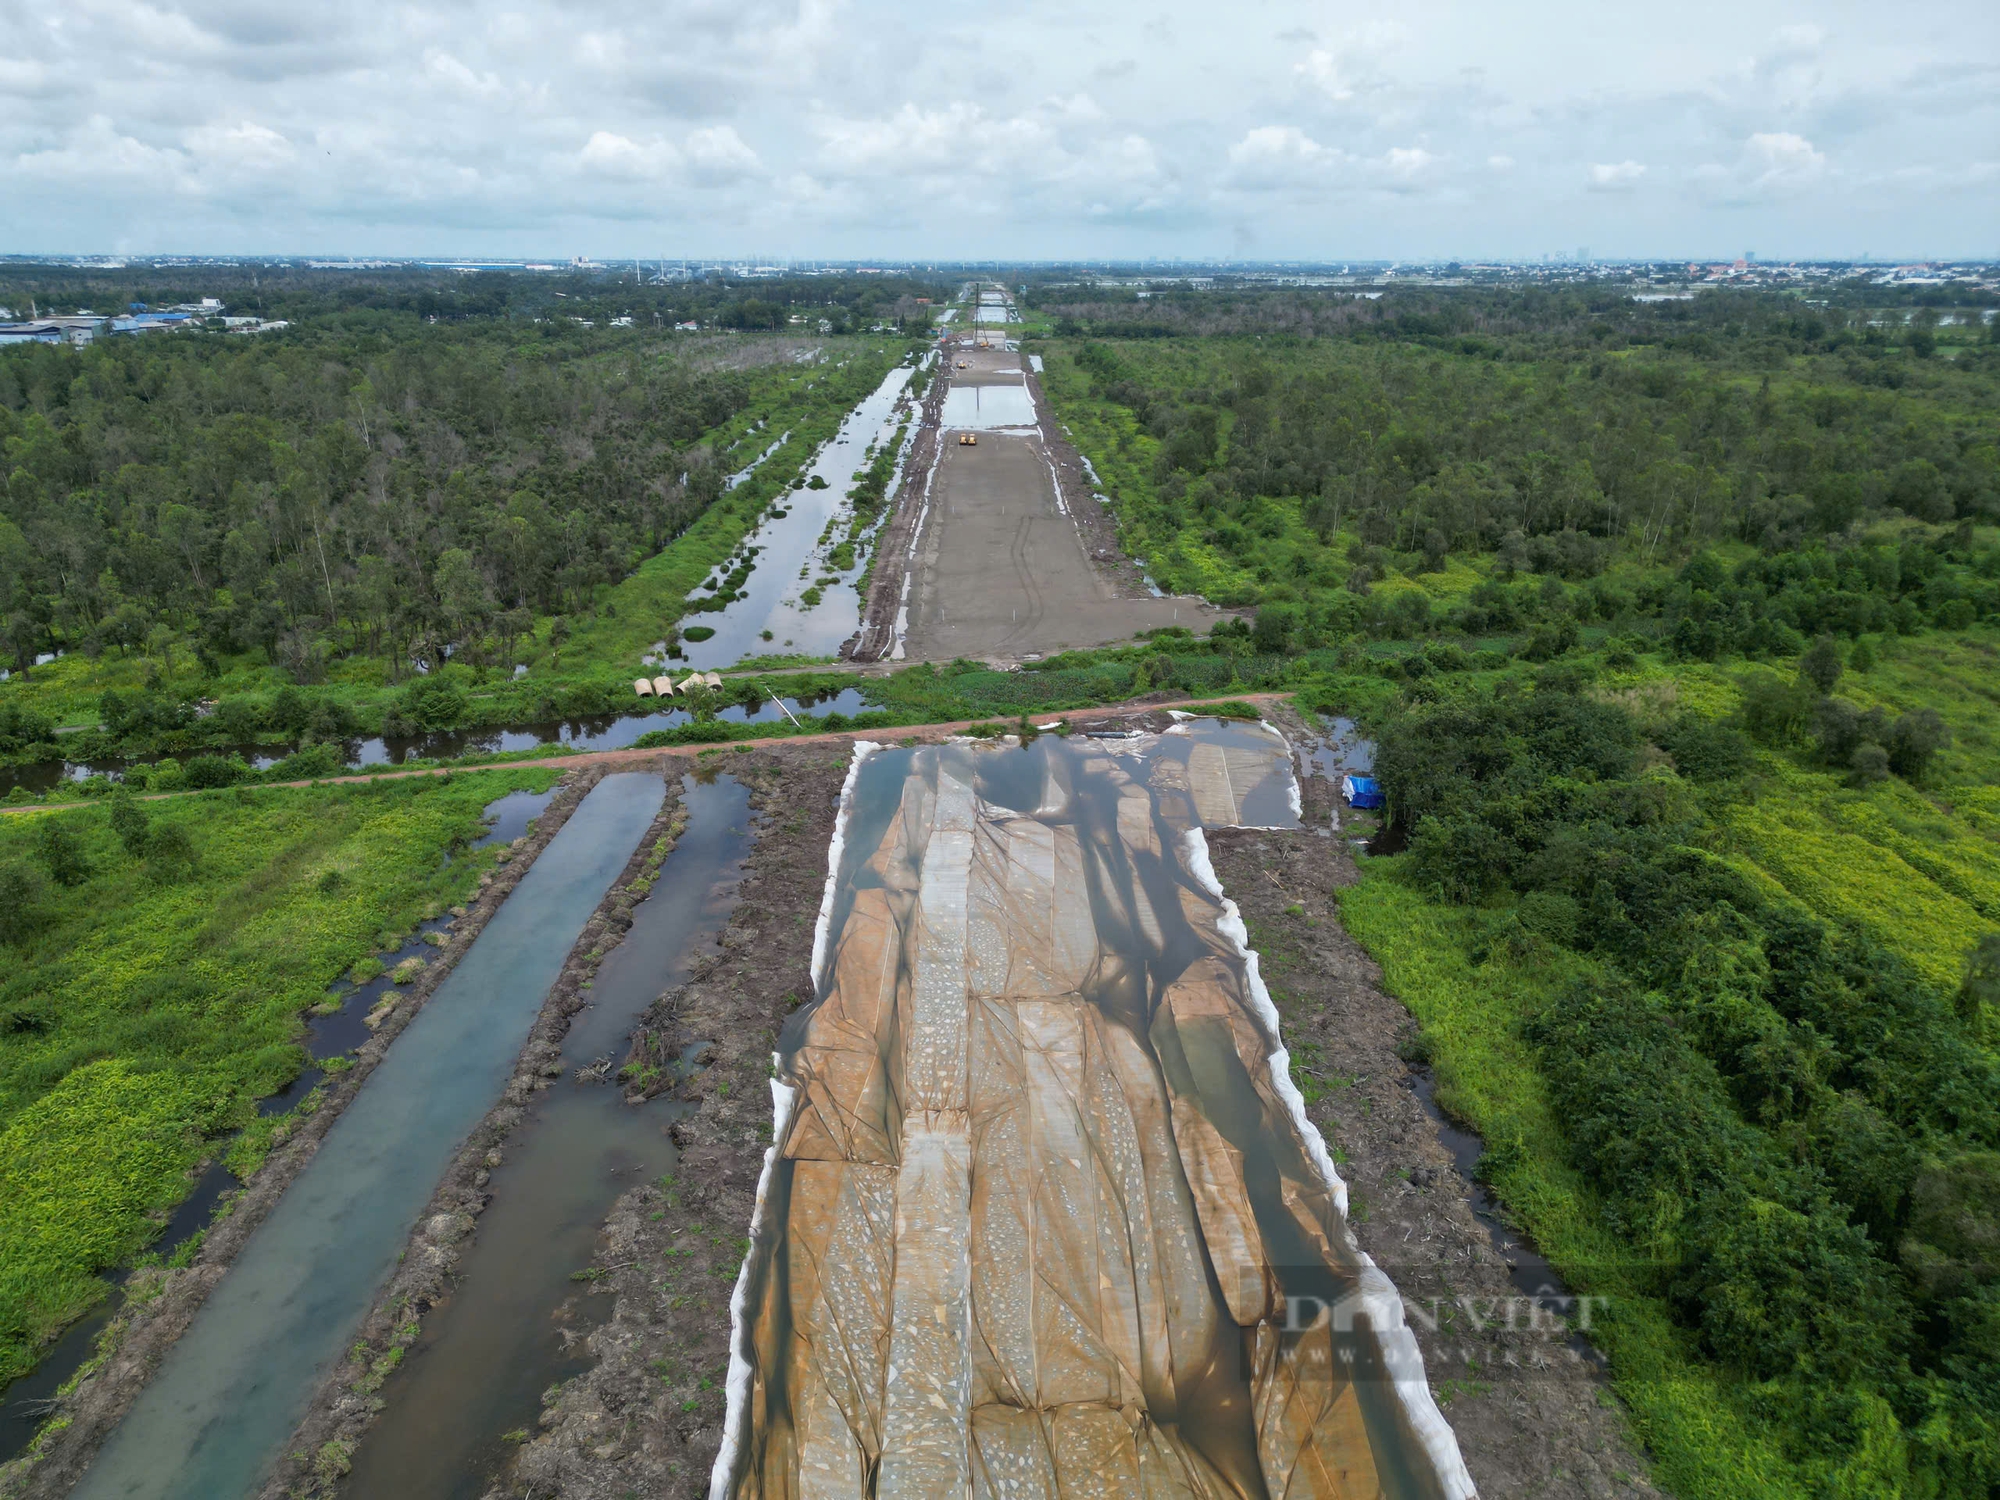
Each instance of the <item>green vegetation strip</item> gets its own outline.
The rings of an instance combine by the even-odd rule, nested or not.
[[[189,1187],[193,1168],[254,1119],[255,1101],[281,1087],[303,1067],[302,1018],[344,974],[399,946],[416,924],[470,895],[493,852],[469,850],[484,804],[514,788],[546,789],[556,772],[526,768],[466,779],[428,778],[337,787],[244,789],[152,804],[126,804],[0,819],[0,935],[9,945],[7,978],[0,986],[0,1381],[30,1369],[39,1346],[102,1294],[97,1272],[142,1250]],[[234,1151],[230,1164],[247,1175],[260,1158],[255,1149]],[[267,1146],[277,1122],[265,1122],[259,1144]]]
[[[1995,769],[1991,690],[1964,669],[1992,652],[1988,641],[1939,636],[1864,658],[1864,674],[1806,659],[1797,678],[1637,661],[1616,669],[1578,658],[1528,679],[1453,680],[1380,713],[1377,772],[1412,843],[1407,855],[1365,861],[1363,882],[1342,893],[1343,918],[1420,1021],[1442,1106],[1485,1138],[1482,1175],[1574,1288],[1609,1301],[1592,1328],[1667,1486],[1684,1497],[1982,1494],[2000,1475],[1994,1383],[2000,1292],[1988,1251],[2000,1198],[2000,957],[2000,864],[1986,820]],[[1848,707],[1902,749],[1899,774],[1875,771],[1840,742]],[[1907,726],[1929,711],[1957,722],[1963,742],[1915,755]],[[1767,712],[1774,694],[1812,695],[1838,689],[1790,720]]]

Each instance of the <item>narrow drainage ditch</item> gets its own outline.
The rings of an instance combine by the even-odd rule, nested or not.
[[[116,1496],[164,1500],[203,1500],[249,1493],[270,1464],[382,1285],[457,1145],[498,1096],[527,1031],[579,933],[659,812],[664,782],[655,774],[621,773],[607,776],[588,794],[374,1071],[172,1349],[72,1493],[80,1500]]]
[[[562,1045],[563,1080],[543,1094],[508,1138],[489,1184],[491,1202],[480,1218],[449,1298],[426,1317],[421,1337],[381,1392],[386,1407],[355,1453],[343,1495],[398,1500],[478,1500],[513,1451],[509,1436],[532,1432],[545,1389],[590,1367],[584,1336],[609,1316],[608,1295],[591,1293],[600,1226],[619,1195],[674,1168],[676,1157],[666,1128],[687,1106],[667,1100],[628,1106],[613,1071],[633,1027],[658,995],[680,983],[729,921],[744,860],[751,848],[747,791],[726,774],[705,785],[683,780],[687,824],[647,898],[633,909],[631,929],[598,967],[587,1008],[575,1017]],[[680,1065],[692,1067],[705,1042],[687,1048]]]
[[[435,951],[429,935],[447,931],[452,918],[444,916],[420,922],[403,946],[380,956],[384,972],[358,987],[343,979],[330,988],[326,1002],[306,1017],[306,1034],[300,1041],[309,1063],[286,1087],[258,1102],[258,1115],[267,1117],[291,1111],[327,1077],[325,1064],[359,1049],[373,1033],[366,1020],[376,1004],[396,988],[391,974],[405,959],[426,957]],[[27,1448],[43,1421],[57,1409],[60,1391],[94,1354],[98,1336],[121,1308],[123,1286],[134,1268],[126,1265],[105,1274],[113,1290],[86,1316],[69,1327],[31,1371],[0,1392],[0,1464],[14,1458]],[[222,1161],[228,1142],[217,1142],[211,1161],[164,1223],[160,1236],[148,1247],[148,1258],[168,1262],[197,1245],[227,1196],[240,1184]],[[486,832],[471,844],[472,848],[512,843],[524,836],[554,795],[554,789],[539,793],[520,789],[497,799],[483,810]]]
[[[1543,1320],[1571,1322],[1572,1330],[1565,1341],[1572,1354],[1600,1371],[1608,1371],[1608,1361],[1582,1333],[1575,1331],[1573,1315],[1578,1302],[1559,1273],[1535,1247],[1531,1240],[1508,1222],[1500,1204],[1476,1173],[1485,1148],[1479,1136],[1456,1125],[1436,1102],[1436,1078],[1428,1069],[1412,1071],[1407,1083],[1437,1127],[1440,1143],[1446,1148],[1466,1186],[1471,1208],[1507,1267],[1508,1279],[1517,1292],[1533,1304],[1537,1325]]]

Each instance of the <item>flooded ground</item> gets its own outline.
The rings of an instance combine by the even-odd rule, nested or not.
[[[1197,721],[1162,735],[881,751],[858,767],[849,796],[817,999],[782,1037],[780,1127],[750,1262],[718,1491],[738,1497],[813,1495],[1470,1496],[1471,1483],[1429,1391],[1392,1287],[1356,1245],[1345,1221],[1346,1193],[1302,1107],[1242,923],[1215,883],[1201,829],[1211,818],[1298,827],[1289,749],[1269,731]]]
[[[946,430],[960,429],[983,430],[1015,428],[1032,429],[1036,424],[1037,416],[1033,400],[1025,385],[1001,383],[964,384],[955,383],[946,395],[942,415],[942,425]]]
[[[543,1391],[588,1364],[577,1340],[592,1321],[591,1273],[601,1222],[618,1195],[673,1168],[676,1153],[665,1131],[677,1107],[662,1100],[639,1108],[628,1103],[608,1064],[625,1056],[627,1036],[648,1005],[680,980],[729,919],[737,876],[750,845],[746,792],[726,775],[706,786],[686,778],[682,793],[688,821],[649,896],[632,911],[632,926],[596,971],[589,1007],[572,1021],[561,1051],[565,1074],[507,1139],[506,1159],[491,1178],[492,1200],[459,1267],[451,1299],[427,1316],[422,1336],[382,1392],[388,1408],[360,1445],[343,1494],[374,1500],[478,1500],[514,1449],[505,1435],[534,1427]]]
[[[248,1243],[72,1493],[90,1500],[114,1496],[206,1500],[250,1492],[371,1303],[457,1143],[490,1106],[570,946],[659,810],[663,786],[657,775],[609,775],[585,798],[328,1132],[317,1152]]]
[[[709,669],[727,667],[745,658],[766,654],[832,655],[858,625],[860,604],[854,581],[860,570],[860,560],[844,569],[831,567],[827,554],[844,537],[849,493],[881,443],[895,441],[899,410],[916,370],[906,365],[893,370],[845,419],[836,437],[821,450],[800,488],[791,489],[739,547],[737,558],[750,557],[755,562],[738,599],[721,611],[689,614],[681,626],[707,628],[715,634],[704,641],[683,640],[670,666]],[[816,603],[801,597],[817,584]],[[838,534],[823,541],[830,522]],[[732,564],[725,563],[717,572],[727,574]]]
[[[695,714],[683,708],[619,716],[608,715],[503,729],[493,728],[437,731],[407,738],[370,737],[347,742],[347,765],[359,767],[402,764],[417,759],[453,759],[463,755],[515,752],[543,747],[600,750],[627,748],[648,732],[673,728],[691,722]],[[767,699],[749,709],[738,703],[715,711],[714,717],[722,722],[777,724],[840,713],[851,716],[868,708],[860,691],[845,688],[837,694],[818,699]],[[54,763],[0,769],[0,796],[18,784],[39,795],[63,780],[80,780],[92,775],[116,775],[149,761],[113,761]],[[281,755],[268,746],[223,746],[188,753],[235,754],[260,771],[276,764]]]

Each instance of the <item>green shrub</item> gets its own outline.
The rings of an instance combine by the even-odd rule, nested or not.
[[[46,886],[39,871],[21,861],[0,864],[0,942],[12,945],[24,942],[40,928],[44,919],[42,907]]]
[[[305,780],[339,775],[348,769],[343,746],[330,741],[307,746],[277,762],[265,774],[267,779],[280,781]]]
[[[455,728],[464,722],[469,704],[464,693],[455,683],[435,675],[420,678],[405,690],[401,712],[404,719],[422,729],[435,731]]]
[[[61,886],[72,887],[84,884],[92,875],[92,867],[77,831],[70,819],[57,815],[49,815],[38,819],[35,834],[35,846],[37,855],[52,879]]]
[[[192,757],[184,767],[183,784],[190,789],[212,789],[231,785],[252,774],[250,767],[238,757],[206,754]]]
[[[1733,727],[1694,715],[1682,715],[1663,738],[1662,746],[1673,758],[1681,774],[1699,782],[1725,781],[1744,774],[1751,765],[1752,748],[1745,736]]]

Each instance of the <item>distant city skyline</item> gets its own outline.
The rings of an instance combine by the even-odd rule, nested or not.
[[[7,0],[11,52],[0,60],[0,188],[10,204],[2,251],[18,253],[688,258],[845,259],[1539,260],[1550,254],[1620,260],[1976,260],[2000,257],[2000,11],[1953,0],[1889,18],[1855,3],[1695,2],[1666,16],[1623,17],[1570,0],[1533,6],[1421,0],[1388,19],[1353,6],[1036,5],[960,17],[898,0],[765,0],[448,7],[435,0],[284,9],[238,0],[96,0],[44,12]]]

